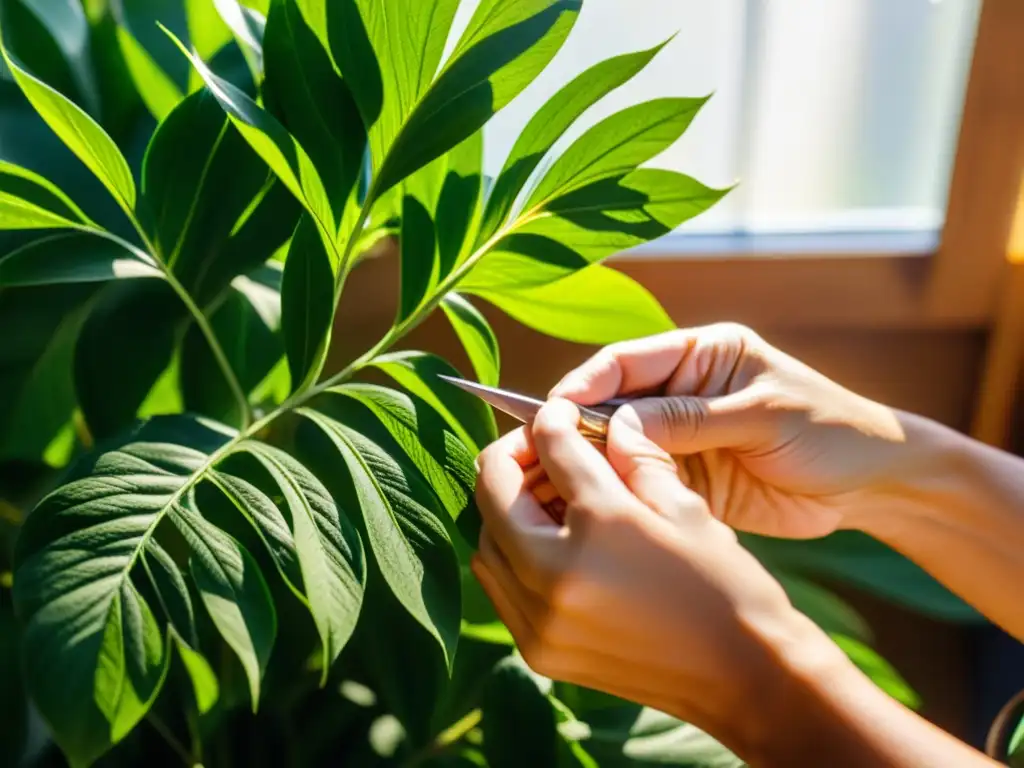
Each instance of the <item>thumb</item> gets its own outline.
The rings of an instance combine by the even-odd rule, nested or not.
[[[618,409],[609,424],[606,449],[608,461],[632,493],[646,505],[662,516],[677,521],[692,521],[710,517],[703,500],[695,493],[685,486],[679,475],[679,469],[670,455],[664,450],[645,436],[642,423],[634,410],[628,407]]]
[[[737,449],[755,447],[767,438],[770,414],[756,392],[748,389],[731,395],[708,398],[693,396],[680,396],[639,399],[619,409],[616,415],[638,422],[640,431],[663,450],[676,455],[687,455],[715,449]]]

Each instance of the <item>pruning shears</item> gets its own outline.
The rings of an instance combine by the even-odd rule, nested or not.
[[[509,390],[485,385],[455,377],[438,374],[438,377],[478,397],[497,409],[524,423],[530,423],[543,405],[545,401]],[[587,439],[593,442],[605,443],[610,416],[619,407],[629,401],[618,397],[593,406],[577,406],[580,413],[579,431]]]

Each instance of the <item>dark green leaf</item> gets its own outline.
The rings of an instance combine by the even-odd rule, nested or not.
[[[509,286],[499,290],[473,290],[472,292],[486,299],[523,324],[552,336],[583,344],[606,344],[659,333],[672,329],[676,326],[652,294],[630,277],[599,264],[595,264],[548,284],[519,289]]]
[[[590,107],[641,71],[668,41],[647,50],[620,55],[600,62],[580,74],[549,99],[524,128],[508,156],[488,199],[479,241],[486,240],[499,229],[511,212],[514,202],[541,161],[567,129]]]
[[[214,5],[224,22],[231,31],[249,66],[254,81],[258,82],[263,68],[263,38],[266,21],[261,14],[237,0],[213,0]]]
[[[117,27],[117,39],[127,69],[142,99],[150,113],[156,120],[161,121],[184,99],[184,95],[179,87],[152,57],[146,49],[131,33],[126,27],[121,26]]]
[[[543,70],[558,51],[578,17],[581,0],[529,0],[509,4],[497,14],[489,14],[479,7],[474,20],[440,74],[411,111],[384,157],[379,162],[379,172],[374,184],[378,195],[470,137],[516,96]],[[358,60],[348,63],[339,58],[344,73],[359,65]],[[368,114],[360,101],[365,121]]]
[[[229,438],[224,433],[185,418],[156,421],[79,463],[68,481],[45,498],[29,517],[17,541],[14,599],[25,626],[25,658],[27,679],[36,704],[74,765],[89,764],[116,743],[146,712],[161,683],[166,666],[165,645],[151,609],[140,598],[133,583],[141,574],[132,567],[162,518],[178,508],[187,489],[211,459],[209,455]]]
[[[183,641],[194,647],[198,645],[193,607],[190,594],[180,569],[166,550],[155,539],[149,538],[138,554],[159,603],[160,608],[168,623]]]
[[[153,215],[154,242],[182,284],[203,303],[216,295],[236,275],[265,261],[282,239],[257,246],[251,260],[240,263],[230,245],[230,239],[259,196],[267,192],[268,168],[233,127],[210,92],[203,90],[188,97],[160,124],[147,149],[142,172],[143,195]],[[278,215],[264,210],[261,215],[268,218]],[[287,219],[289,210],[281,212]]]
[[[333,269],[337,270],[341,258],[333,246],[337,230],[329,198],[322,181],[312,161],[306,152],[272,115],[262,109],[248,96],[238,88],[215,74],[200,60],[178,43],[239,132],[312,216],[325,242],[330,245],[329,252]]]
[[[20,665],[20,631],[9,601],[9,591],[0,587],[0,685],[4,698],[4,715],[0,722],[0,742],[5,746],[0,752],[0,768],[19,768],[24,764],[23,755],[28,738],[29,703],[24,688]]]
[[[482,701],[484,749],[490,768],[519,768],[523,766],[555,766],[557,762],[558,742],[555,714],[536,677],[518,657],[511,657],[498,663],[485,684]]]
[[[376,562],[391,591],[404,607],[438,642],[448,666],[453,659],[459,631],[459,572],[457,559],[444,525],[432,511],[423,507],[419,500],[429,498],[429,491],[415,474],[369,438],[316,411],[302,410],[303,415],[326,435],[343,460],[358,497],[368,540]]]
[[[521,219],[473,268],[459,286],[460,291],[509,287],[516,289],[545,284],[566,276],[585,266],[670,233],[685,221],[710,208],[729,191],[708,188],[691,177],[671,171],[645,168],[594,182],[546,203],[542,215]]]
[[[112,140],[90,116],[70,100],[28,72],[0,45],[0,51],[15,80],[33,107],[64,143],[96,176],[107,188],[125,211],[130,212],[134,210],[136,199],[136,189],[128,163]]]
[[[437,280],[438,258],[434,223],[428,210],[418,199],[407,194],[403,199],[401,218],[401,287],[397,323],[406,320],[422,303],[432,286]]]
[[[569,147],[547,172],[530,195],[526,208],[531,209],[542,206],[548,201],[599,180],[628,173],[668,148],[683,134],[708,98],[663,98],[642,103],[625,109],[605,119],[587,131]]]
[[[441,278],[448,276],[456,265],[469,255],[467,249],[472,243],[480,223],[481,207],[483,192],[483,130],[474,134],[443,156],[444,173],[434,214],[436,224]]]
[[[314,383],[321,373],[329,347],[334,315],[334,285],[330,259],[310,217],[303,216],[295,232],[285,266],[281,299],[284,342],[290,370],[293,391],[303,390]]]
[[[0,459],[44,460],[52,466],[62,467],[69,458],[74,441],[74,429],[71,422],[76,403],[72,368],[76,339],[89,306],[87,302],[89,286],[65,285],[42,288],[12,290],[0,293],[0,327],[20,328],[17,334],[7,334],[0,343]]]
[[[120,279],[160,277],[162,273],[145,253],[136,249],[129,250],[120,244],[93,234],[79,233],[62,233],[35,241],[0,258],[0,288],[68,283],[95,282]]]
[[[190,570],[204,604],[219,632],[241,661],[249,683],[253,711],[257,711],[260,695],[260,683],[270,657],[277,630],[276,612],[266,583],[254,558],[239,542],[205,520],[186,498],[176,502],[172,519],[191,547]]]
[[[172,363],[177,338],[188,316],[180,300],[165,282],[152,280],[122,282],[109,286],[83,325],[76,345],[74,367],[75,391],[90,432],[98,438],[109,437],[131,425],[140,409]],[[177,390],[175,379],[168,381]]]
[[[361,540],[349,521],[340,511],[325,487],[301,464],[287,454],[269,446],[251,442],[241,447],[257,458],[275,482],[289,512],[288,518],[292,525],[306,597],[321,639],[323,654],[322,684],[326,682],[331,665],[338,657],[354,631],[362,604],[365,579],[365,565]]]
[[[467,300],[457,293],[449,293],[442,301],[441,306],[466,351],[479,381],[487,386],[497,386],[500,375],[500,353],[498,341],[486,318]]]
[[[297,0],[275,0],[271,8],[264,42],[267,74],[265,87],[273,92],[274,100],[287,127],[307,152],[320,173],[336,219],[340,222],[361,170],[367,138],[355,102],[346,82],[337,73],[326,50],[301,13]],[[414,10],[402,16],[414,15],[419,11]]]
[[[427,353],[410,351],[386,354],[375,359],[373,365],[385,372],[411,393],[429,403],[445,420],[462,441],[474,454],[497,438],[497,429],[493,414],[488,405],[478,398],[440,379],[438,375],[460,376],[459,372],[441,358]]]
[[[19,166],[0,160],[0,229],[43,229],[67,227],[91,223],[85,215],[60,189],[43,177]]]

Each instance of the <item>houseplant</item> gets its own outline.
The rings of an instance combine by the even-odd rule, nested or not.
[[[482,130],[488,119],[537,78],[575,25],[580,0],[485,0],[448,41],[459,0],[277,0],[257,8],[230,0],[43,4],[2,0],[3,92],[12,114],[46,123],[46,150],[22,147],[0,167],[0,221],[6,254],[0,262],[0,315],[22,331],[5,340],[7,401],[0,455],[5,471],[1,497],[13,550],[3,594],[12,594],[19,630],[5,633],[10,697],[22,679],[46,731],[72,766],[168,759],[170,764],[628,765],[647,762],[711,766],[737,762],[720,745],[684,723],[589,690],[543,680],[525,667],[465,568],[478,522],[472,503],[473,455],[497,433],[487,407],[436,380],[453,367],[430,353],[400,348],[405,336],[433,311],[445,314],[481,381],[496,383],[501,365],[497,341],[478,305],[481,299],[537,330],[581,343],[603,343],[671,328],[667,314],[645,289],[600,261],[667,233],[726,194],[676,172],[640,167],[681,136],[706,99],[665,98],[638,104],[601,121],[555,158],[551,147],[587,108],[640,71],[663,46],[602,61],[562,88],[528,123],[496,179],[482,177]],[[338,306],[351,273],[395,241],[401,266],[395,322],[373,347],[336,369],[326,368]],[[867,628],[849,608],[809,580],[779,572],[795,602],[828,629],[893,695],[913,696],[869,646]]]

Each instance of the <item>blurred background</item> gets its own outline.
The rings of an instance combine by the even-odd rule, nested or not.
[[[617,257],[613,264],[651,289],[680,327],[728,320],[749,324],[768,340],[865,396],[931,417],[1000,447],[1024,452],[1024,417],[1016,416],[1024,342],[1024,202],[1021,192],[1024,146],[1024,1],[1010,0],[586,0],[578,25],[548,71],[487,126],[486,171],[496,174],[525,122],[558,87],[598,60],[673,38],[644,73],[585,115],[564,142],[618,108],[657,95],[713,96],[684,138],[650,164],[692,174],[713,187],[741,183],[726,201],[654,244]],[[876,551],[823,550],[830,558],[821,571],[870,619],[881,651],[921,695],[926,716],[980,747],[995,712],[1024,685],[1021,646],[920,583],[902,585],[904,573]],[[67,23],[43,31],[39,44],[59,47],[65,63],[48,75],[85,107],[97,102],[107,127],[136,167],[153,123],[136,96],[115,90],[125,85],[102,75],[107,43],[89,46],[74,11],[80,0],[11,0],[24,11],[51,18],[67,5]],[[0,69],[0,158],[24,164],[56,181],[88,209],[97,185],[26,106],[8,74]],[[502,343],[502,385],[542,394],[567,370],[595,350],[538,335],[488,307],[486,313]],[[396,266],[391,259],[372,259],[356,272],[339,315],[334,354],[338,361],[364,350],[393,319]],[[408,345],[434,350],[463,367],[463,352],[441,318],[433,318],[411,335]],[[156,58],[182,62],[155,29],[153,37],[137,36]],[[452,40],[478,3],[470,0],[460,10]],[[99,19],[109,1],[87,0],[87,14]],[[94,91],[97,83],[117,86],[113,92]]]

